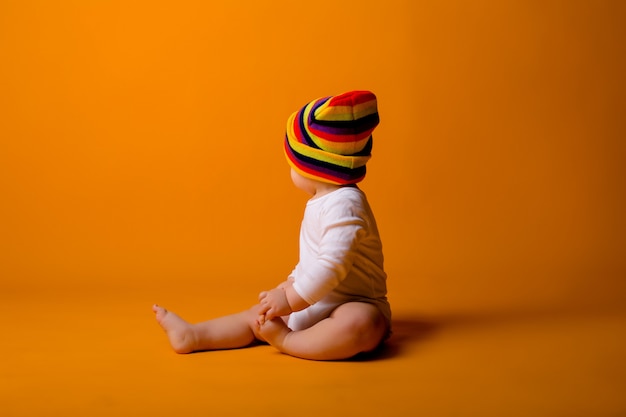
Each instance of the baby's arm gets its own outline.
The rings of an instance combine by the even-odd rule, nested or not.
[[[284,289],[286,298],[291,309],[291,312],[300,311],[310,306],[310,304],[303,299],[295,290],[293,287],[294,279],[289,279],[288,283]]]
[[[292,285],[294,281],[294,278],[290,276],[287,280],[281,283],[276,287],[279,288],[284,289],[288,286]]]

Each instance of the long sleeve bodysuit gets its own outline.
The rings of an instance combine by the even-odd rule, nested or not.
[[[371,303],[377,306],[389,323],[391,318],[390,307],[386,297],[386,274],[383,268],[383,259],[382,246],[374,216],[364,193],[356,187],[343,187],[330,193],[307,202],[300,230],[300,243],[299,262],[290,276],[294,279],[294,290],[312,306],[300,311],[292,313],[289,318],[288,325],[293,331],[307,328],[328,317],[336,307],[347,302],[356,301]]]

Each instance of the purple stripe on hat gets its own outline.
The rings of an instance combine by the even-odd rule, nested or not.
[[[357,120],[345,121],[327,121],[316,119],[312,110],[308,116],[308,125],[312,131],[318,132],[323,139],[333,141],[341,142],[343,138],[351,136],[358,136],[360,135],[367,136],[367,134],[372,132],[379,122],[379,115],[376,113],[366,116]],[[336,140],[332,137],[336,137]]]
[[[315,130],[335,135],[356,134],[365,132],[369,130],[373,130],[379,123],[379,117],[378,113],[368,115],[357,120],[343,121],[328,121],[316,119],[312,113],[310,113],[308,121],[310,126],[314,127]]]

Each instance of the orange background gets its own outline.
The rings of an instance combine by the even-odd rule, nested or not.
[[[157,301],[200,320],[253,302],[258,292],[284,279],[297,260],[297,232],[306,196],[292,186],[281,149],[286,117],[310,99],[356,89],[369,89],[377,93],[381,118],[364,188],[376,213],[385,248],[390,300],[397,315],[416,312],[435,316],[476,311],[580,309],[584,311],[622,305],[626,299],[624,166],[625,162],[625,7],[621,1],[318,1],[313,4],[293,2],[111,1],[1,1],[0,13],[0,288],[12,317],[23,317],[37,328],[38,313],[85,317],[94,298],[111,310],[141,302],[151,334],[150,303]],[[4,326],[16,330],[24,328],[5,316]]]

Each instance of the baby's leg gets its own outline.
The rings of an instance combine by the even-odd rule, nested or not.
[[[291,331],[281,319],[275,319],[264,324],[260,329],[260,333],[265,340],[282,352],[294,356],[306,359],[319,360],[333,360],[346,359],[354,356],[358,353],[372,351],[378,346],[385,336],[388,330],[388,325],[381,312],[375,305],[361,302],[350,302],[337,307],[328,318],[323,320],[311,327],[300,331]]]
[[[254,306],[248,310],[238,313],[195,324],[191,324],[175,314],[155,304],[152,308],[156,315],[156,320],[166,332],[173,350],[178,353],[189,353],[197,351],[227,349],[244,347],[249,345],[260,336],[255,334],[256,328],[255,322],[258,316],[258,306]]]

